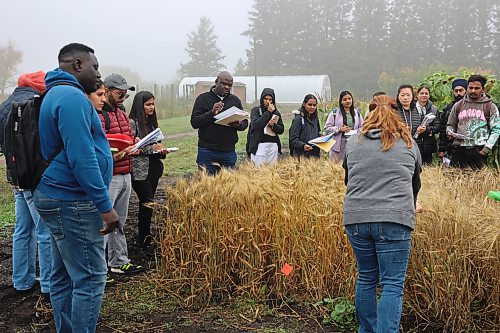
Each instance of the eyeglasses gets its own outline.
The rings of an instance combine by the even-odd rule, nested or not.
[[[129,96],[126,91],[124,92],[114,89],[113,91],[112,89],[112,92],[116,92],[116,95],[118,99],[125,99]]]

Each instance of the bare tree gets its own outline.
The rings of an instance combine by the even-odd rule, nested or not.
[[[2,95],[5,93],[5,89],[15,85],[15,76],[17,72],[17,66],[22,60],[22,52],[17,49],[16,48],[13,41],[9,40],[8,44],[5,46],[0,46],[0,92]]]

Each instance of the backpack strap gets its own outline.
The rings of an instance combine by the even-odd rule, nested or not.
[[[333,116],[333,122],[335,125],[336,119],[337,112],[340,110],[337,108],[333,108],[331,112]]]
[[[108,133],[110,129],[110,118],[108,112],[103,108],[101,112],[103,116],[105,124],[105,132]]]
[[[459,114],[463,107],[465,102],[464,102],[463,98],[461,99],[456,103],[457,105],[456,110],[455,108],[455,112],[458,119]]]
[[[53,152],[45,162],[46,167],[51,163],[60,152],[64,149],[64,146],[61,142],[61,144],[57,146],[55,150]],[[41,96],[39,100],[40,102],[40,108],[41,106],[41,102],[46,95],[49,91],[51,89],[56,86],[67,85],[72,86],[78,89],[80,89],[80,88],[73,84],[68,82],[59,82],[50,86]]]
[[[484,105],[484,107],[483,112],[485,117],[487,121],[489,121],[491,113],[491,110],[493,102],[490,100],[489,102]]]
[[[490,129],[491,131],[489,122],[491,114],[491,110],[493,102],[490,100],[489,102],[485,103],[483,110],[483,113],[485,117],[487,125],[488,131],[489,133]],[[457,118],[459,114],[463,107],[465,102],[464,99],[462,99],[456,103],[458,104],[458,105],[455,111],[457,116]]]
[[[62,144],[57,147],[56,148],[55,150],[49,157],[45,162],[45,165],[48,166],[63,149],[65,147]]]

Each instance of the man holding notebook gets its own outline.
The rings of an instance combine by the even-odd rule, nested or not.
[[[215,116],[234,106],[239,109],[243,109],[240,99],[231,93],[231,89],[233,84],[233,78],[229,72],[225,71],[219,73],[215,81],[215,85],[207,92],[200,94],[195,101],[191,117],[191,124],[193,128],[198,129],[198,148],[197,163],[200,169],[205,169],[209,175],[215,175],[224,167],[231,168],[235,166],[237,158],[235,150],[235,145],[238,141],[238,131],[244,131],[248,126],[248,119],[232,122],[226,125],[216,124]]]

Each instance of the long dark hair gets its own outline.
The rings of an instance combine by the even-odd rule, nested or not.
[[[139,133],[137,133],[140,138],[144,137],[154,129],[158,127],[157,115],[155,109],[151,116],[148,116],[146,121],[146,116],[144,112],[144,103],[153,97],[154,100],[154,95],[148,91],[140,91],[135,95],[132,106],[129,116],[130,119],[134,119],[138,125],[138,129]]]
[[[347,115],[343,105],[342,104],[342,100],[344,96],[348,95],[350,96],[352,100],[352,104],[350,110],[350,114],[353,120],[354,123],[355,121],[354,103],[354,99],[352,94],[348,91],[343,91],[340,93],[339,100],[339,108],[341,112],[343,117],[343,121],[344,125],[347,125]]]
[[[399,99],[399,93],[400,93],[402,89],[409,88],[411,91],[412,95],[412,99],[410,105],[410,110],[415,108],[416,106],[415,95],[413,86],[409,84],[403,84],[398,87],[398,89],[396,99],[397,104],[399,109],[403,111],[403,107]]]
[[[311,116],[305,111],[304,104],[306,104],[310,99],[314,99],[316,102],[317,104],[317,97],[312,94],[307,94],[304,98],[303,102],[299,110],[303,116]],[[317,108],[316,106],[316,111],[311,115],[316,115],[317,113]]]

